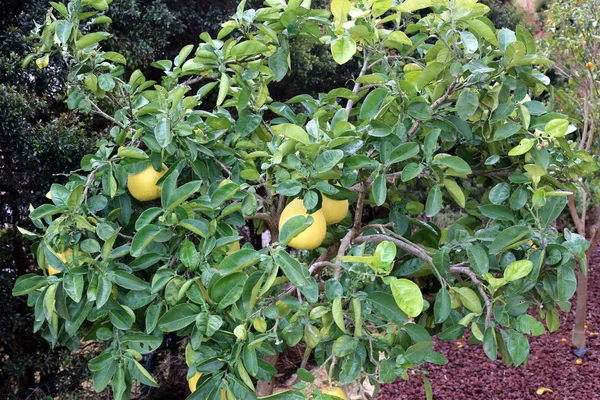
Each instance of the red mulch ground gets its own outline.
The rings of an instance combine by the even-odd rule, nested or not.
[[[555,400],[600,400],[600,315],[598,311],[600,303],[600,280],[597,276],[600,272],[600,250],[594,254],[591,263],[588,303],[587,334],[589,349],[581,365],[576,364],[577,357],[571,353],[570,332],[573,322],[574,312],[561,314],[561,326],[559,331],[530,339],[531,347],[531,355],[526,369],[522,367],[516,368],[506,367],[501,360],[491,361],[486,357],[481,346],[468,344],[466,340],[448,342],[436,342],[436,349],[447,356],[449,363],[443,366],[426,365],[425,369],[429,371],[428,377],[433,387],[434,400],[499,400],[512,399],[527,400],[532,399]],[[376,399],[381,400],[424,400],[425,396],[422,380],[413,373],[408,381],[401,380],[383,387]],[[541,387],[551,388],[554,392],[541,395],[536,395],[536,390]],[[564,337],[568,342],[560,342]]]

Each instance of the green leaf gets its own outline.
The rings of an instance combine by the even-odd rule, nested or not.
[[[277,265],[281,268],[285,275],[300,291],[310,303],[315,303],[318,299],[319,291],[317,283],[314,278],[310,276],[307,268],[302,264],[283,250],[281,250],[275,254],[274,259]]]
[[[403,12],[411,12],[427,8],[431,6],[432,6],[433,2],[432,0],[406,0],[399,6],[399,10]]]
[[[135,229],[139,231],[139,230],[153,222],[156,218],[164,212],[163,208],[155,207],[150,207],[142,212],[138,218],[135,223]]]
[[[281,124],[271,126],[271,128],[277,135],[285,137],[307,145],[310,143],[309,137],[307,132],[301,127],[297,125],[293,124]]]
[[[480,276],[487,273],[489,270],[489,259],[487,254],[485,250],[481,247],[477,245],[472,246],[468,247],[467,252],[468,258],[472,269]]]
[[[515,261],[508,265],[504,272],[503,276],[506,281],[514,281],[524,277],[528,275],[532,271],[533,267],[533,263],[528,260],[518,260],[520,261]]]
[[[117,361],[111,358],[110,361],[101,369],[93,373],[93,385],[94,389],[97,393],[104,391],[108,384],[113,378],[117,368]]]
[[[201,310],[197,305],[190,303],[186,303],[177,305],[169,310],[159,319],[158,324],[159,328],[164,332],[172,332],[184,328],[193,323],[197,315]]]
[[[423,311],[423,297],[420,289],[418,285],[412,281],[402,278],[387,277],[383,279],[386,284],[390,285],[394,299],[401,310],[411,317],[416,317]]]
[[[494,219],[502,221],[514,221],[515,217],[514,213],[507,207],[498,205],[488,204],[484,204],[479,206],[478,207],[483,215],[491,219]]]
[[[461,208],[464,208],[466,204],[465,196],[462,190],[454,180],[446,177],[443,181],[444,186],[450,195]]]
[[[44,286],[47,282],[47,277],[35,274],[26,274],[18,277],[12,290],[12,296],[21,296],[32,292]]]
[[[402,325],[408,321],[407,315],[399,308],[392,295],[384,292],[373,292],[368,295],[367,300],[371,303],[374,311],[383,319],[394,323],[398,325]]]
[[[503,251],[517,246],[533,235],[532,231],[529,227],[521,226],[512,226],[503,230],[494,240],[490,246],[489,249],[490,254],[497,254]]]
[[[478,296],[473,290],[467,287],[454,287],[453,290],[458,293],[461,302],[466,308],[474,313],[479,314],[483,311],[483,309],[480,298]]]
[[[124,288],[137,291],[145,290],[149,288],[149,283],[144,281],[132,274],[125,271],[115,271],[112,279],[116,284]]]
[[[489,325],[486,329],[484,333],[483,348],[485,353],[489,359],[493,360],[497,360],[497,343],[495,331],[493,327]]]
[[[248,267],[254,265],[260,261],[260,254],[256,251],[252,249],[248,249],[244,248],[237,251],[227,256],[220,262],[219,267],[220,273],[225,275],[244,270]]]
[[[30,218],[36,220],[34,219],[39,219],[47,217],[58,213],[63,211],[62,209],[54,205],[48,204],[44,204],[33,210],[30,214]]]
[[[357,48],[355,40],[350,37],[346,36],[342,36],[337,38],[331,42],[331,51],[334,61],[340,65],[344,64],[354,57],[353,56],[356,52]]]
[[[509,184],[505,182],[501,182],[495,186],[491,189],[489,195],[489,199],[493,204],[498,205],[502,203],[509,198],[511,189]]]
[[[430,342],[420,342],[413,345],[409,347],[406,351],[404,355],[410,362],[416,365],[421,364],[424,360],[431,352],[433,346],[433,342],[429,341]]]
[[[417,89],[421,90],[431,82],[436,79],[446,66],[446,63],[436,62],[432,62],[427,65],[421,72],[417,81]]]
[[[363,101],[360,110],[359,115],[359,119],[366,121],[370,121],[372,119],[378,114],[383,103],[385,99],[389,93],[388,89],[384,87],[379,87],[368,94]]]
[[[469,175],[473,172],[471,168],[462,158],[455,156],[445,156],[447,157],[442,157],[434,161],[434,165],[435,164],[443,165],[453,169],[461,174]]]
[[[432,217],[438,214],[442,207],[442,196],[441,185],[436,185],[429,191],[428,195],[425,209],[427,217]]]
[[[342,301],[341,297],[334,297],[332,304],[332,313],[333,319],[335,323],[342,332],[347,332],[345,325],[343,308],[342,305]]]
[[[519,145],[516,146],[511,149],[508,153],[509,156],[519,156],[524,154],[528,152],[532,149],[535,144],[535,139],[525,138],[520,141]]]
[[[192,181],[186,183],[172,192],[167,201],[166,207],[166,211],[171,211],[180,205],[190,197],[199,191],[199,190],[202,185],[202,181]]]
[[[494,133],[494,140],[499,141],[506,139],[518,133],[522,128],[522,126],[512,121],[508,121],[500,126]]]
[[[403,169],[401,178],[402,182],[407,182],[419,176],[424,169],[424,167],[422,164],[412,163],[408,163]]]
[[[66,45],[70,36],[72,31],[73,25],[72,23],[68,21],[62,20],[57,23],[55,32],[57,37],[62,44]]]
[[[216,104],[217,106],[221,106],[221,105],[224,101],[228,93],[230,87],[229,78],[226,72],[222,72],[221,77],[219,83],[219,89]]]
[[[552,196],[548,197],[545,205],[539,209],[539,217],[540,223],[544,228],[554,221],[560,216],[568,201],[568,198],[565,196]]]
[[[344,156],[344,152],[341,150],[326,150],[319,154],[315,160],[313,165],[316,173],[321,173],[326,172],[331,170],[342,160]]]
[[[277,82],[281,81],[287,74],[289,66],[288,65],[288,58],[289,54],[283,47],[279,47],[268,59],[268,65],[272,72],[274,77]]]
[[[564,263],[558,267],[557,276],[557,292],[559,300],[564,301],[568,301],[575,293],[577,285],[577,281],[575,273],[571,263]]]
[[[503,60],[506,66],[506,70],[518,64],[521,59],[527,54],[527,50],[524,44],[518,41],[509,44],[506,48]]]
[[[356,351],[358,342],[350,336],[346,335],[343,335],[336,339],[333,345],[333,354],[337,357],[344,357]]]
[[[103,32],[95,32],[83,36],[76,41],[76,48],[80,50],[91,46],[96,44],[110,35],[109,33]]]
[[[445,288],[441,288],[438,292],[435,299],[434,308],[434,315],[435,323],[443,323],[447,319],[450,314],[451,310],[451,300],[450,296],[448,292]]]
[[[372,191],[373,197],[377,206],[381,206],[387,198],[386,175],[378,175],[373,182]]]
[[[546,124],[544,130],[546,134],[550,136],[559,138],[564,136],[568,132],[569,126],[569,122],[565,119],[553,119]]]
[[[201,219],[186,219],[179,222],[178,226],[180,226],[202,237],[206,237],[209,232],[209,228],[208,224],[205,220]]]
[[[467,23],[469,26],[469,28],[494,46],[498,47],[499,45],[494,29],[481,20],[476,19],[474,20],[468,20]]]
[[[268,46],[258,41],[254,40],[247,40],[249,41],[244,41],[237,44],[231,48],[230,55],[237,58],[242,58],[259,54],[266,52],[269,50]]]
[[[152,376],[138,361],[134,359],[135,360],[131,360],[133,364],[133,368],[130,368],[130,370],[134,378],[135,378],[141,383],[147,386],[154,387],[158,387],[156,380]]]
[[[299,235],[311,226],[315,222],[314,217],[301,215],[296,215],[286,221],[280,231],[279,237],[281,246],[286,247],[290,241]]]
[[[398,30],[399,31],[392,31],[386,38],[382,44],[385,47],[392,48],[401,51],[404,46],[412,46],[413,44],[409,37],[403,32]]]
[[[158,121],[154,129],[154,133],[157,141],[161,148],[166,148],[171,144],[173,137],[173,133],[171,129],[171,125],[170,120],[166,115],[162,114],[157,117]]]
[[[217,306],[217,310],[222,310],[234,303],[240,298],[243,292],[244,285],[248,277],[247,273],[240,272],[230,274],[219,279],[209,288],[209,296]]]
[[[467,120],[473,116],[477,110],[479,105],[479,96],[472,90],[468,88],[463,89],[458,98],[456,105],[456,110],[460,119]]]
[[[162,227],[155,225],[150,224],[145,226],[136,233],[133,238],[131,246],[131,254],[133,257],[137,257],[141,255],[144,249],[156,238],[163,232],[165,231]]]
[[[516,331],[511,330],[508,336],[507,345],[508,352],[515,366],[518,366],[525,362],[529,354],[530,346],[528,341],[526,337]]]
[[[419,154],[420,148],[418,144],[414,142],[407,142],[409,143],[404,143],[395,148],[391,153],[389,161],[386,164],[392,165],[409,159]]]

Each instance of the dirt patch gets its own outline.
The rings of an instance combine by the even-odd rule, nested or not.
[[[588,313],[586,334],[590,348],[580,365],[576,364],[577,358],[571,353],[570,336],[575,311],[560,314],[561,327],[558,331],[530,339],[531,353],[527,367],[512,368],[506,366],[500,361],[490,361],[485,355],[480,345],[471,345],[465,340],[446,342],[436,341],[435,348],[449,358],[449,363],[443,366],[426,365],[425,369],[429,371],[428,377],[433,387],[434,399],[439,400],[467,400],[476,399],[497,400],[514,399],[525,400],[534,399],[557,400],[593,400],[600,399],[600,320],[600,280],[597,275],[600,274],[600,249],[592,257],[591,263],[588,303]],[[376,400],[425,400],[425,391],[420,377],[413,373],[408,381],[400,380],[392,384],[384,385]],[[550,388],[553,392],[540,395],[536,394],[536,390],[541,387]]]

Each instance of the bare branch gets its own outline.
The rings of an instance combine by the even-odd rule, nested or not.
[[[337,268],[337,265],[329,261],[319,261],[321,262],[316,262],[312,264],[309,268],[309,274],[312,275],[316,271],[322,269],[326,267],[330,267],[334,269]]]
[[[99,115],[115,124],[116,125],[124,129],[126,128],[124,124],[116,120],[112,117],[99,108],[94,102],[90,101],[90,102],[94,108],[94,110],[92,110],[93,113]]]
[[[363,55],[363,64],[358,77],[357,79],[364,75],[367,71],[369,66],[369,57],[367,56],[366,49]],[[345,109],[347,114],[349,115],[352,109],[354,103],[353,100],[349,99],[346,105]],[[355,82],[353,89],[353,93],[357,94],[360,90],[361,84],[357,82]]]
[[[572,218],[578,232],[580,234],[585,236],[585,228],[577,212],[575,201],[574,194],[570,196],[569,195],[568,205],[570,214]]]
[[[476,274],[468,267],[465,265],[469,264],[465,262],[450,267],[450,272],[463,274],[468,276],[471,280],[477,287],[479,292],[483,299],[486,306],[485,328],[487,328],[491,322],[492,318],[492,311],[491,302],[482,282],[478,278]]]

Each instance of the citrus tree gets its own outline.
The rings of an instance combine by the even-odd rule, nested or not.
[[[597,140],[600,116],[600,85],[598,68],[600,61],[599,47],[600,43],[595,22],[600,16],[600,0],[581,0],[576,3],[561,1],[553,2],[546,14],[545,36],[542,42],[545,53],[556,62],[548,68],[562,78],[556,89],[556,98],[557,108],[570,116],[571,121],[579,127],[575,147],[582,155],[581,162],[575,160],[568,165],[571,172],[567,187],[575,194],[569,198],[568,209],[575,229],[590,242],[586,257],[580,261],[580,269],[578,279],[576,315],[572,335],[572,342],[576,354],[581,356],[587,351],[585,331],[585,324],[587,316],[587,294],[588,268],[587,261],[597,246],[600,235],[600,211],[599,192],[600,184],[597,173],[598,167],[595,159],[585,153],[598,154]]]
[[[110,34],[93,30],[96,22],[107,22],[105,0],[80,0],[53,4],[45,22],[33,33],[40,39],[36,52],[24,60],[45,68],[53,51],[70,67],[67,106],[108,119],[113,128],[80,163],[85,174],[73,173],[67,185],[51,185],[48,201],[30,212],[39,233],[23,231],[31,239],[41,272],[20,277],[12,294],[26,296],[37,317],[34,328],[52,342],[76,350],[81,340],[95,340],[104,351],[90,362],[95,390],[102,391],[111,383],[115,399],[128,399],[135,381],[153,387],[157,382],[140,361],[159,347],[168,333],[187,338],[186,357],[192,399],[249,399],[269,395],[279,355],[298,345],[305,351],[295,386],[271,399],[331,398],[344,395],[342,390],[315,391],[308,361],[327,372],[330,384],[358,390],[365,397],[363,386],[390,382],[427,363],[447,363],[445,356],[433,350],[432,335],[448,341],[468,333],[491,358],[516,366],[526,363],[529,351],[528,336],[558,329],[558,307],[567,310],[576,285],[575,262],[584,256],[588,241],[571,231],[558,232],[553,223],[567,205],[567,164],[583,157],[569,138],[575,127],[539,100],[552,86],[539,67],[550,62],[536,54],[535,41],[525,29],[496,29],[484,15],[489,9],[475,0],[429,1],[332,1],[328,10],[311,8],[310,0],[267,0],[263,8],[246,10],[244,1],[215,38],[202,33],[199,43],[185,46],[174,60],[158,60],[152,65],[165,72],[160,82],[147,80],[139,70],[124,77],[124,56],[102,50],[101,43]],[[328,88],[318,95],[274,100],[269,96],[269,84],[286,79],[290,49],[299,38],[328,46],[336,62],[343,64],[355,58],[360,65],[352,88]],[[447,226],[435,226],[432,218],[449,208],[460,210],[460,217]]]

